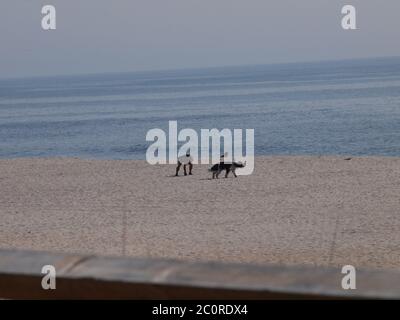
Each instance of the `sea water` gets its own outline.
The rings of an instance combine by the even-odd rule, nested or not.
[[[208,129],[255,129],[255,155],[359,155],[400,156],[400,57],[330,62],[302,63],[151,72],[70,76],[0,80],[0,158],[31,157],[57,157],[61,156],[108,159],[144,159],[147,147],[152,143],[145,140],[146,134],[152,128],[168,129],[168,120],[178,121],[179,128]]]

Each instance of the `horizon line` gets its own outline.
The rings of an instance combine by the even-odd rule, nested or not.
[[[166,72],[198,71],[203,70],[215,69],[235,68],[246,67],[269,66],[289,65],[304,64],[311,64],[335,62],[357,61],[368,60],[391,59],[400,59],[400,55],[393,56],[384,56],[364,57],[360,57],[336,59],[305,60],[301,61],[293,61],[270,63],[239,64],[225,65],[213,65],[201,67],[190,67],[168,68],[138,70],[122,71],[112,71],[79,73],[51,74],[18,76],[8,77],[0,77],[0,81],[31,79],[40,79],[78,77],[102,75],[134,74],[146,74]]]

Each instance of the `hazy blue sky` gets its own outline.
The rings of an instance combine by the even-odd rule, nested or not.
[[[400,0],[350,0],[346,1],[330,0],[48,0],[0,0],[0,77],[59,74],[107,72],[249,64],[267,64],[271,63],[383,56],[400,56]],[[352,3],[357,9],[358,31],[344,31],[341,27],[341,6]],[[46,4],[54,4],[57,10],[57,31],[43,31],[41,27],[41,7]]]

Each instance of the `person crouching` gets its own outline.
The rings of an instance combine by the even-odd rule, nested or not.
[[[192,170],[193,166],[192,161],[193,163],[193,159],[190,155],[190,153],[188,150],[185,155],[178,158],[178,162],[175,176],[178,176],[180,168],[182,168],[181,167],[183,163],[184,174],[186,177],[187,173],[186,166],[190,167],[189,168],[189,175],[192,175]]]

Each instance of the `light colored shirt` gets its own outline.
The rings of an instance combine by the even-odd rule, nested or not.
[[[187,156],[186,155],[178,157],[178,161],[183,164],[190,164],[188,163],[193,162],[193,158],[191,156]]]

